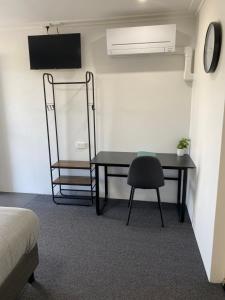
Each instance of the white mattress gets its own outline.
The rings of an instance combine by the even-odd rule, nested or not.
[[[37,242],[39,231],[39,220],[35,213],[30,210],[20,208],[0,207],[0,286],[6,278],[14,268],[24,254],[29,252],[33,249]]]

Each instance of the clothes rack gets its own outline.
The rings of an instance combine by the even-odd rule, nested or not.
[[[93,204],[95,193],[95,168],[92,164],[91,161],[96,154],[96,132],[95,109],[95,97],[94,74],[91,72],[87,71],[85,75],[85,81],[59,82],[55,81],[53,75],[49,73],[43,73],[43,84],[45,108],[46,122],[48,145],[49,160],[51,181],[52,198],[55,204],[74,205],[83,205],[88,206]],[[58,133],[58,123],[56,105],[57,105],[56,100],[55,85],[81,85],[85,86],[87,120],[88,142],[88,161],[70,160],[62,160],[60,152]],[[87,176],[76,176],[66,175],[61,174],[66,170],[83,170],[88,173]],[[50,129],[50,121],[53,119],[55,132],[53,134],[55,137],[55,143],[52,143]],[[52,101],[48,101],[49,94],[47,92],[47,85],[50,85],[50,89],[52,96]],[[53,161],[52,153],[56,149],[56,161]],[[91,112],[92,110],[92,122],[90,122]],[[51,114],[55,115],[51,119],[49,118]]]

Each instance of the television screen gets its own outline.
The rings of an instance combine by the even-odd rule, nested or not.
[[[75,33],[73,34],[62,34],[46,35],[28,36],[28,40],[30,60],[30,69],[64,69],[81,68],[81,48],[80,33]]]

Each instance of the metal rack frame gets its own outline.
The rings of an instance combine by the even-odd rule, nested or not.
[[[51,182],[52,198],[54,203],[66,205],[84,205],[86,206],[93,205],[93,201],[95,196],[95,179],[94,175],[95,169],[92,165],[91,162],[93,155],[96,156],[96,132],[95,109],[95,95],[94,76],[92,72],[87,71],[85,75],[85,81],[65,82],[60,82],[54,81],[53,75],[49,73],[43,73],[43,84],[45,108],[46,121],[48,148],[50,170]],[[59,162],[64,162],[60,160],[57,116],[56,107],[55,85],[85,85],[86,96],[87,116],[88,140],[88,145],[89,159],[87,162],[73,161],[67,161],[67,165],[60,164]],[[77,184],[74,178],[77,176],[67,176],[67,183],[60,181],[61,175],[61,169],[88,170],[90,181],[83,184]],[[56,147],[56,154],[58,162],[53,164],[52,157],[52,147],[50,135],[49,115],[52,111],[54,115],[54,120]],[[85,204],[78,202],[75,203],[58,201],[55,199],[72,199],[87,200]],[[47,84],[51,85],[52,101],[48,103],[46,88]],[[93,120],[93,146],[92,146],[90,122],[90,109],[91,107]],[[74,189],[64,188],[64,186],[83,186],[91,188],[89,189]],[[86,192],[90,193],[90,196],[78,195],[74,192]],[[53,171],[58,170],[58,181],[54,179]],[[55,189],[58,185],[59,191],[56,195]],[[79,163],[86,163],[84,167],[79,166]],[[78,176],[80,180],[87,177]],[[68,167],[68,162],[71,162],[71,166]],[[70,183],[70,177],[74,179]],[[92,94],[90,96],[90,88]],[[65,194],[69,192],[73,194]],[[91,98],[92,103],[89,102]],[[75,164],[78,163],[78,166]]]

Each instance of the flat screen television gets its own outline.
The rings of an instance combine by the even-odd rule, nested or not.
[[[74,33],[72,34],[58,34],[44,35],[28,36],[28,40],[30,61],[30,69],[66,69],[81,68],[81,42],[80,33]]]

